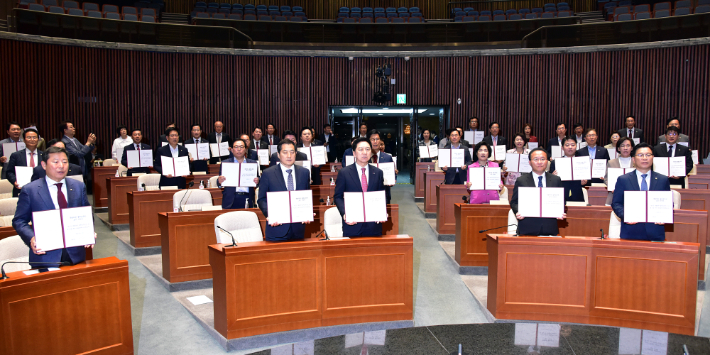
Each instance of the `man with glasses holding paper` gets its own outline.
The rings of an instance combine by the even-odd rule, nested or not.
[[[685,177],[693,168],[692,152],[688,147],[678,143],[678,139],[680,135],[680,129],[674,126],[669,126],[666,128],[665,143],[660,143],[653,148],[655,158],[685,158],[684,165],[685,171],[685,175],[675,174],[670,171],[671,159],[663,159],[668,163],[663,165],[669,167],[666,171],[660,171],[659,166],[660,168],[660,160],[658,166],[654,166],[654,170],[669,177],[671,185],[680,185],[685,189]]]
[[[444,148],[445,149],[439,151],[439,166],[445,173],[445,184],[464,184],[467,180],[467,167],[473,162],[469,150],[460,143],[461,137],[459,131],[454,129],[450,131],[448,139],[449,141]],[[454,163],[454,150],[459,150],[459,149],[463,151],[463,165],[458,165],[459,161]]]
[[[22,143],[21,134],[22,130],[20,126],[17,122],[12,121],[6,124],[6,128],[8,136],[9,137],[0,141],[0,162],[3,168],[1,174],[2,179],[6,179],[6,175],[8,168],[9,159],[12,153],[18,151],[17,147],[17,143]],[[14,149],[7,153],[4,148],[3,144],[8,144],[8,147]]]
[[[648,144],[642,143],[635,146],[632,154],[636,170],[620,176],[616,182],[612,204],[613,211],[621,221],[620,238],[625,239],[659,241],[665,241],[665,232],[664,223],[641,223],[631,221],[637,219],[637,212],[645,213],[648,218],[648,205],[646,199],[626,201],[625,191],[669,191],[662,207],[669,208],[672,217],[673,203],[669,180],[665,175],[652,171],[653,160],[654,156],[652,148]],[[625,209],[632,206],[633,211]],[[659,210],[658,205],[655,210]]]
[[[604,167],[611,158],[610,157],[607,149],[601,147],[597,145],[598,135],[596,129],[592,128],[587,128],[584,133],[584,139],[586,143],[586,146],[576,151],[575,156],[587,156],[591,159],[604,160]],[[598,178],[592,177],[591,181],[587,182],[586,186],[587,185],[591,185],[591,183],[603,183],[603,178]]]
[[[564,206],[565,198],[558,202],[562,204],[562,213],[554,217],[524,217],[525,213],[521,213],[525,204],[540,203],[540,210],[538,214],[542,215],[542,200],[536,202],[525,200],[519,200],[520,194],[519,189],[531,187],[542,188],[559,188],[563,187],[561,179],[557,176],[545,171],[548,161],[547,152],[543,149],[539,147],[532,150],[529,155],[529,161],[532,169],[532,173],[524,173],[516,180],[510,205],[513,212],[518,220],[518,225],[517,234],[522,236],[527,235],[535,236],[546,235],[558,235],[559,231],[557,221],[565,219]],[[572,136],[569,141],[574,143],[576,149],[576,141]],[[561,206],[554,206],[558,208]]]
[[[85,248],[93,248],[95,238],[85,245],[47,250],[38,247],[37,235],[44,235],[38,230],[62,230],[62,235],[66,228],[72,226],[51,225],[44,219],[40,222],[34,221],[33,226],[29,225],[33,220],[33,213],[37,212],[87,206],[91,207],[88,201],[84,183],[71,179],[66,179],[69,165],[67,150],[57,147],[49,147],[45,153],[41,163],[46,172],[45,178],[34,181],[24,186],[20,193],[14,218],[12,223],[14,228],[28,247],[30,247],[29,262],[68,262],[75,265],[86,260]],[[88,216],[84,215],[82,219],[91,218],[91,232],[93,232],[93,217],[89,207]],[[42,240],[40,245],[46,241]]]
[[[186,180],[184,176],[174,176],[170,173],[164,174],[162,163],[162,157],[166,157],[174,159],[181,157],[189,157],[188,151],[184,146],[178,145],[179,137],[179,133],[177,129],[173,127],[166,129],[168,144],[157,149],[154,158],[154,169],[161,174],[159,185],[160,187],[165,186],[177,186],[178,189],[185,189],[186,185]]]
[[[13,153],[10,157],[8,165],[7,180],[13,184],[13,197],[18,197],[22,186],[30,182],[34,168],[39,166],[43,158],[43,153],[37,147],[39,140],[38,132],[35,129],[29,128],[24,130],[22,136],[25,144],[25,148]]]
[[[352,146],[356,163],[347,166],[339,171],[335,186],[334,199],[335,204],[343,219],[342,226],[344,237],[382,236],[382,222],[387,221],[386,203],[389,199],[389,193],[385,187],[383,171],[369,163],[372,152],[372,144],[365,138],[357,138]],[[350,211],[350,218],[345,211]]]
[[[229,151],[232,145],[233,141],[228,133],[224,133],[224,124],[220,121],[216,121],[214,124],[214,131],[208,135],[208,139],[212,153],[212,157],[210,160],[210,164],[216,164],[221,161],[225,160],[229,158],[229,154],[223,155],[223,151],[219,149],[221,143],[226,143]]]
[[[257,186],[259,182],[259,178],[255,177],[251,183],[247,184],[236,184],[230,183],[225,185],[227,178],[223,172],[229,168],[231,164],[237,163],[240,164],[246,163],[255,164],[254,168],[258,170],[258,161],[246,158],[246,142],[239,140],[233,141],[231,152],[233,157],[223,161],[220,165],[220,175],[217,181],[224,187],[222,193],[223,194],[222,205],[222,209],[241,209],[254,207],[255,187],[251,187],[251,185]],[[239,176],[229,176],[230,180],[241,180]],[[240,174],[240,170],[236,168],[236,175]]]
[[[205,139],[201,138],[202,131],[201,129],[201,125],[196,123],[191,126],[191,133],[192,137],[184,141],[184,144],[189,152],[194,145],[194,152],[191,152],[191,171],[208,172],[208,162],[211,156],[209,149],[209,141]],[[187,148],[190,144],[190,148]]]
[[[549,171],[552,171],[552,174],[559,177],[562,181],[562,185],[564,188],[566,201],[584,202],[583,187],[587,182],[587,179],[574,179],[572,172],[574,161],[573,161],[576,156],[576,152],[577,142],[575,137],[569,136],[562,140],[563,157],[551,162]],[[558,170],[558,165],[560,166]]]
[[[152,154],[151,152],[150,166],[141,166],[146,164],[141,158],[141,152],[151,151],[151,147],[147,144],[141,143],[142,139],[142,131],[139,129],[133,129],[131,132],[132,143],[124,147],[121,159],[121,164],[128,168],[127,176],[131,176],[135,173],[149,174],[152,163]],[[135,155],[131,151],[138,151],[138,157],[137,166],[133,165],[129,167],[128,160],[128,154]],[[132,163],[136,163],[135,160],[132,159]]]

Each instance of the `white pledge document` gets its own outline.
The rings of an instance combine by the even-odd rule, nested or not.
[[[126,152],[127,158],[127,162],[128,168],[152,167],[153,163],[153,157],[152,150],[147,149],[143,150],[131,150]]]
[[[31,182],[31,178],[33,174],[33,169],[35,168],[24,166],[15,166],[16,180],[19,187],[22,187],[27,184]]]
[[[562,146],[556,145],[552,145],[554,146],[550,146],[551,154],[551,158],[558,159],[558,158],[562,158],[563,154],[562,153]]]
[[[533,149],[537,148],[539,145],[539,143],[537,142],[528,142],[527,145],[528,145],[528,149],[532,150]]]
[[[18,151],[26,148],[25,143],[23,142],[15,142],[13,143],[3,143],[3,156],[8,158],[9,159],[12,153],[14,153]]]
[[[524,154],[512,153],[506,153],[505,164],[508,172],[530,172],[532,171],[531,167],[529,163],[529,155]]]
[[[44,251],[47,251],[80,246],[91,245],[95,244],[94,232],[93,215],[91,206],[83,206],[85,207],[68,208],[62,209],[33,212],[33,226],[35,235],[36,247]],[[41,224],[36,222],[41,220]]]
[[[323,146],[311,146],[310,148],[311,152],[310,156],[312,160],[312,164],[315,165],[322,165],[326,164],[327,160],[327,152],[325,147]]]
[[[480,142],[484,137],[485,132],[483,131],[464,131],[464,139],[473,145],[474,145]]]
[[[495,145],[497,146],[492,146],[492,155],[489,159],[495,161],[500,161],[505,160],[506,156],[506,146],[504,145]]]
[[[254,163],[239,163],[225,162],[221,164],[222,174],[227,179],[221,185],[225,187],[255,187],[256,185],[253,180],[257,177],[258,169],[258,164]]]
[[[389,185],[387,186],[395,185],[396,181],[395,168],[395,162],[390,162],[386,163],[380,163],[376,164],[372,163],[370,164],[377,167],[383,171],[384,185]]]
[[[344,192],[344,202],[346,222],[350,223],[354,222],[358,223],[367,222],[384,222],[387,220],[386,201],[386,194],[384,190],[381,191],[361,192]]]
[[[619,155],[617,151],[616,148],[607,148],[608,154],[609,155],[611,159],[616,159],[620,156]]]
[[[497,167],[468,167],[468,181],[472,184],[469,190],[499,190],[499,186],[501,182],[501,168]]]
[[[591,177],[594,178],[604,178],[606,174],[607,164],[607,163],[606,159],[592,159],[591,162]]]
[[[550,187],[546,188],[530,187],[518,187],[518,211],[523,217],[556,218],[562,217],[564,213],[564,188],[560,187]]]
[[[682,177],[686,176],[685,167],[685,156],[679,157],[653,157],[653,170],[664,175],[669,176],[673,176]]]
[[[257,154],[258,160],[260,165],[269,165],[270,163],[270,155],[268,150],[264,149],[259,149],[257,150]]]
[[[630,172],[635,171],[635,168],[608,168],[607,183],[607,191],[614,191],[616,183],[619,177],[625,174]]]
[[[270,154],[273,154],[278,152],[277,145],[269,145],[269,150]]]
[[[227,142],[222,142],[218,144],[216,143],[210,143],[210,149],[213,157],[228,156],[229,154],[229,143]]]
[[[624,222],[657,223],[662,223],[673,224],[673,196],[672,191],[624,191]]]
[[[295,163],[294,164],[302,167],[307,169],[309,171],[309,175],[312,170],[311,162],[307,160],[305,161],[295,161]]]
[[[313,211],[312,190],[296,190],[294,191],[267,192],[268,216],[268,224],[278,223],[282,224],[289,223],[297,223],[314,220]]]
[[[581,149],[585,147],[587,147],[587,143],[585,142],[581,142],[577,144],[577,150]]]
[[[561,158],[555,159],[555,170],[562,181],[585,180],[591,180],[591,166],[589,157],[581,156],[583,157]]]
[[[205,160],[210,158],[210,143],[199,143],[197,144],[186,144],[184,145],[194,160]]]
[[[354,156],[350,155],[346,156],[345,157],[345,166],[348,166],[354,163]]]
[[[438,156],[438,147],[435,145],[422,145],[424,146],[419,146],[419,152],[420,158],[433,158]]]
[[[633,138],[634,144],[635,145],[641,144],[640,143],[640,138]]]
[[[465,163],[465,149],[441,149],[438,151],[439,155],[439,163],[440,167],[462,167]]]
[[[303,153],[306,154],[307,158],[306,160],[311,161],[312,161],[311,154],[311,149],[308,147],[301,147],[297,148],[298,151]]]
[[[161,160],[163,173],[164,176],[171,175],[174,177],[190,175],[190,162],[188,157],[180,157],[176,158],[161,156]]]

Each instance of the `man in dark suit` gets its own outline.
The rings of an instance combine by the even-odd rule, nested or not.
[[[18,122],[12,121],[5,124],[8,136],[8,137],[0,141],[0,162],[2,167],[1,178],[6,180],[6,175],[8,168],[9,156],[5,156],[3,149],[3,143],[17,143],[22,142],[21,134],[22,129]]]
[[[139,129],[132,129],[131,136],[133,143],[124,147],[123,152],[121,159],[121,164],[126,167],[128,167],[128,151],[143,150],[150,150],[151,148],[148,144],[141,143],[142,139],[142,131]],[[133,173],[139,173],[150,174],[150,167],[135,167],[127,169],[127,176],[132,176]]]
[[[664,175],[651,171],[654,156],[652,148],[648,144],[642,143],[635,146],[632,154],[634,163],[636,170],[623,175],[618,178],[615,186],[612,204],[613,211],[622,222],[620,230],[620,239],[626,239],[660,241],[665,241],[665,229],[662,223],[646,223],[624,222],[624,191],[670,191],[670,184],[669,179]]]
[[[255,150],[251,149],[253,142],[250,138],[248,134],[241,134],[239,139],[245,142],[247,151],[246,156],[249,159],[258,161],[258,154]]]
[[[297,143],[295,132],[288,130],[284,131],[284,140],[288,140],[293,142],[294,144],[298,144]],[[274,152],[270,157],[270,162],[269,166],[274,166],[281,161],[280,160],[278,152]],[[307,161],[308,159],[307,155],[304,153],[296,151],[296,157],[295,161]]]
[[[178,145],[179,138],[179,134],[176,128],[170,128],[167,130],[168,144],[157,149],[154,155],[154,169],[161,174],[159,185],[160,187],[165,186],[176,186],[180,189],[185,189],[186,185],[186,180],[184,176],[173,177],[172,174],[167,175],[163,175],[162,162],[161,156],[173,158],[184,157],[189,157],[189,153],[185,147]]]
[[[32,181],[45,178],[46,172],[44,168],[40,164],[33,169],[33,174],[31,180]],[[68,171],[67,176],[71,176],[82,175],[82,171],[80,166],[69,162],[68,167]],[[56,140],[57,139],[52,139],[47,143],[49,148],[55,146],[65,150],[64,142]],[[46,152],[43,152],[42,155],[46,154]]]
[[[323,144],[326,147],[328,159],[328,162],[334,162],[335,158],[339,156],[338,151],[338,142],[337,138],[333,135],[332,130],[330,124],[325,124],[323,127],[323,134],[320,134],[318,138]]]
[[[673,117],[669,119],[668,118],[666,127],[668,127],[672,126],[676,127],[680,130],[681,129],[678,117]],[[686,134],[679,133],[677,142],[689,142],[689,138]],[[665,139],[665,134],[663,134],[658,137],[657,144],[660,144],[667,141]]]
[[[634,139],[639,139],[639,143],[641,142],[645,142],[643,136],[643,130],[635,128],[635,117],[630,115],[625,118],[626,128],[619,129],[617,133],[620,135],[620,138],[627,137]]]
[[[392,156],[380,149],[381,144],[381,136],[380,132],[374,129],[369,132],[368,137],[369,142],[370,140],[372,151],[372,156],[370,162],[376,166],[380,163],[394,163]],[[385,185],[386,194],[387,198],[387,203],[390,203],[391,194],[390,190],[392,185]],[[395,174],[398,174],[398,171],[395,165]]]
[[[548,142],[546,147],[547,151],[547,155],[550,159],[552,156],[551,146],[562,146],[562,141],[566,136],[567,129],[565,123],[559,122],[555,124],[556,130],[556,137],[551,138]]]
[[[211,144],[218,144],[223,142],[227,142],[230,148],[233,142],[229,134],[223,132],[224,124],[220,121],[216,121],[214,124],[214,131],[208,135],[208,142]],[[210,158],[210,164],[216,164],[221,161],[228,159],[231,156],[226,155],[224,156],[218,156]]]
[[[564,187],[565,197],[565,201],[584,202],[583,186],[588,182],[585,180],[570,180],[568,181],[561,181],[562,187]],[[575,157],[577,144],[576,138],[572,136],[567,136],[562,141],[563,157],[568,158]],[[556,165],[557,161],[551,161],[549,170],[553,175],[557,176]]]
[[[90,163],[96,140],[96,136],[92,133],[89,134],[86,144],[82,144],[79,140],[75,138],[76,129],[71,122],[65,121],[59,126],[63,134],[62,140],[65,145],[67,153],[71,156],[76,157],[78,164],[81,168],[85,183],[90,184],[90,171],[91,167]]]
[[[518,220],[518,224],[517,235],[559,235],[557,219],[551,218],[543,218],[523,217],[518,212],[519,203],[527,203],[524,201],[518,201],[518,187],[563,187],[560,178],[546,171],[548,159],[546,151],[539,147],[532,150],[529,155],[529,159],[532,169],[532,173],[523,173],[515,182],[513,194],[510,204],[513,212]],[[559,220],[566,218],[566,212]]]
[[[303,148],[307,148],[313,146],[323,146],[322,141],[314,140],[313,131],[308,127],[304,127],[301,129],[300,136],[301,142],[297,144],[297,149]],[[320,165],[311,165],[311,183],[315,185],[321,185]]]
[[[252,139],[250,143],[252,143],[250,145],[255,149],[269,149],[269,141],[268,141],[264,138],[262,129],[259,127],[255,127],[255,128],[252,133]]]
[[[352,147],[350,147],[346,149],[345,148],[344,152],[342,156],[341,165],[343,168],[346,167],[346,157],[349,156],[353,156],[353,154]],[[360,138],[357,136],[351,138],[351,146],[357,138]]]
[[[173,122],[168,124],[165,128],[164,134],[160,135],[159,140],[160,146],[164,146],[163,142],[164,143],[166,143],[165,146],[168,142],[167,136],[169,135],[168,131],[171,127],[177,129],[176,123]],[[183,137],[179,134],[179,142],[183,141]]]
[[[597,145],[598,135],[595,129],[589,127],[583,134],[586,143],[587,143],[586,147],[580,149],[576,151],[575,156],[588,156],[592,159],[605,159],[607,162],[611,159],[606,148]],[[599,178],[594,178],[587,182],[587,185],[591,185],[593,183],[604,183],[603,179]]]
[[[445,172],[445,184],[464,184],[467,180],[467,167],[473,162],[469,151],[460,142],[461,137],[458,130],[455,129],[450,131],[448,142],[444,148],[445,149],[464,149],[464,165],[460,167],[451,167],[447,166],[441,161],[439,161],[440,168]]]
[[[670,125],[666,130],[665,138],[666,142],[659,144],[653,148],[654,157],[685,157],[686,176],[693,169],[692,152],[688,147],[678,144],[678,140],[680,133],[679,128]],[[685,189],[685,177],[671,176],[669,178],[671,185],[681,185]]]
[[[370,142],[364,138],[358,138],[353,145],[355,159],[355,163],[344,168],[339,171],[335,186],[334,199],[335,204],[343,219],[342,225],[343,237],[378,236],[382,236],[382,225],[378,222],[354,223],[356,222],[347,223],[345,218],[344,195],[345,192],[360,192],[381,191],[386,190],[384,185],[383,172],[376,167],[369,164],[372,147]]]
[[[222,209],[244,209],[248,202],[248,208],[253,208],[255,199],[255,187],[231,187],[224,187],[222,193],[223,194],[222,205]],[[224,160],[220,166],[220,175],[218,180],[221,185],[227,178],[222,175],[222,168],[224,163],[258,163],[256,160],[246,159],[246,143],[241,140],[235,140],[231,149],[233,157]],[[258,177],[253,180],[258,185],[259,181]]]
[[[208,140],[201,138],[202,131],[201,129],[201,125],[197,124],[193,124],[191,127],[191,133],[192,137],[184,141],[184,145],[191,144],[195,144],[197,150],[197,144],[202,143],[209,143]],[[197,157],[190,157],[191,163],[191,172],[208,172],[208,162],[211,157],[201,157],[198,161]]]
[[[266,140],[269,145],[277,145],[280,140],[279,136],[274,132],[276,132],[275,127],[272,123],[268,123],[266,127],[266,135],[264,135],[263,139]]]
[[[93,244],[82,247],[75,247],[46,251],[41,250],[36,247],[35,232],[30,224],[33,219],[32,213],[42,211],[75,207],[90,206],[87,197],[86,188],[84,184],[78,181],[65,178],[68,171],[68,155],[65,149],[57,147],[49,147],[45,153],[41,164],[46,171],[45,178],[34,181],[24,186],[21,191],[12,225],[27,246],[30,247],[29,258],[30,263],[35,262],[68,262],[75,265],[86,260],[85,248],[93,248]]]
[[[307,169],[299,166],[295,165],[296,157],[296,147],[294,142],[285,138],[277,145],[277,153],[279,157],[279,165],[267,169],[263,171],[259,185],[258,206],[267,218],[267,225],[265,231],[265,240],[277,242],[295,240],[302,240],[305,236],[305,225],[302,223],[291,223],[281,224],[268,222],[268,208],[267,193],[270,192],[304,190],[310,189],[310,177]]]
[[[498,122],[493,122],[489,124],[489,130],[490,134],[488,136],[484,137],[482,141],[488,144],[492,148],[490,149],[495,149],[495,145],[502,145],[507,147],[505,148],[511,148],[507,141],[506,137],[500,135],[500,128]],[[496,157],[500,159],[495,161],[500,165],[503,163],[504,159]]]
[[[24,131],[22,135],[26,148],[18,151],[11,154],[7,169],[7,179],[13,186],[13,197],[19,196],[20,190],[21,188],[17,182],[16,171],[16,166],[25,167],[33,167],[31,168],[41,167],[41,163],[43,159],[43,154],[37,147],[39,140],[38,132],[35,129],[29,128]]]

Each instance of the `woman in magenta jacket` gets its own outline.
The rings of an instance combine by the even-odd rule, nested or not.
[[[488,160],[491,150],[490,146],[486,143],[482,141],[477,144],[473,150],[473,154],[476,160],[473,164],[469,165],[468,168],[491,167],[500,167],[496,162]],[[499,190],[478,190],[470,191],[470,204],[486,204],[493,200],[499,200],[499,194],[503,189],[503,185],[501,181],[499,184]],[[471,183],[467,182],[466,185],[470,189]]]

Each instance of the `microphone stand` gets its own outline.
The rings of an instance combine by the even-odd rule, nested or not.
[[[230,232],[219,226],[216,226],[217,228],[226,233],[230,236],[233,242],[234,243],[230,246],[232,247],[236,247],[237,245],[234,236]]]
[[[325,229],[323,230],[316,235],[315,238],[318,238],[321,234],[325,235],[325,237],[324,239],[320,239],[320,241],[327,240],[331,240],[328,235],[326,231],[325,230]]]
[[[191,192],[186,191],[186,192],[183,196],[183,197],[180,202],[179,207],[179,211],[182,212],[183,212],[183,207],[182,202],[185,200],[186,196]],[[194,181],[192,181],[188,184],[187,189],[188,191],[190,187],[194,186]]]
[[[63,261],[57,262],[39,262],[19,261],[8,261],[4,263],[1,265],[0,270],[1,275],[0,280],[9,279],[4,270],[4,266],[7,264],[25,264],[46,265],[65,266],[69,266],[72,264],[71,263],[67,261],[61,262]]]
[[[506,226],[504,226],[496,227],[488,229],[482,230],[479,231],[479,234],[482,233],[493,230],[504,228],[515,225],[518,225],[516,224],[510,224]]]
[[[600,239],[602,240],[606,239],[604,234],[603,229],[600,229],[601,235]]]

